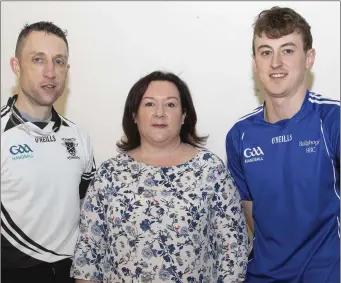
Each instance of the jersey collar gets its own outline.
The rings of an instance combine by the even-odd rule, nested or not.
[[[51,121],[54,122],[53,129],[52,127],[53,132],[58,132],[62,124],[62,121],[59,115],[56,111],[52,105],[52,111],[51,109],[52,114]],[[7,104],[8,107],[13,111],[21,118],[25,121],[27,120],[23,118],[18,110],[15,105],[16,100],[17,102],[18,94],[15,94],[15,95],[9,98]],[[13,120],[16,124],[20,124],[21,123],[13,114],[12,116]]]
[[[293,117],[289,119],[284,119],[273,124],[275,125],[279,125],[283,126],[287,125],[287,123],[294,120],[301,119],[306,113],[309,107],[308,98],[309,100],[309,94],[310,92],[307,88],[306,92],[305,97],[302,104],[300,109],[299,110]],[[265,104],[266,106],[266,102],[264,100],[263,107],[263,111],[260,112],[258,116],[260,120],[261,120],[266,123],[269,123],[265,121],[264,117],[266,109]]]

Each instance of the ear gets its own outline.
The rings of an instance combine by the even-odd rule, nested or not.
[[[306,69],[310,70],[312,67],[314,63],[315,59],[315,57],[316,53],[314,48],[311,49],[306,52]]]
[[[186,117],[186,113],[185,111],[182,115],[182,124],[184,124],[184,121]]]
[[[255,56],[253,56],[253,70],[256,75],[257,73],[257,68]]]
[[[132,115],[134,123],[136,124],[136,113],[133,113]]]
[[[15,57],[12,57],[10,60],[11,69],[18,79],[20,78],[20,66],[19,59]]]
[[[70,68],[70,64],[67,64],[67,68],[66,72],[67,74]]]

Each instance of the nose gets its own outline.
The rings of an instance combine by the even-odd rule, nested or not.
[[[278,53],[279,54],[274,54],[271,61],[271,67],[274,69],[278,69],[276,68],[282,67],[283,64],[282,63],[280,54]]]
[[[165,114],[164,109],[162,103],[161,105],[157,105],[157,107],[156,107],[154,115],[159,118],[161,118],[165,116]]]
[[[55,79],[56,77],[55,65],[54,64],[52,61],[46,61],[44,68],[44,76],[49,79]]]

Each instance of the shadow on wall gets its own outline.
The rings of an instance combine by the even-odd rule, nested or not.
[[[67,100],[70,90],[69,86],[70,84],[70,75],[68,75],[66,80],[64,92],[63,93],[58,100],[54,103],[54,107],[57,112],[63,116],[65,116],[65,115]],[[12,86],[12,95],[16,94],[18,93],[19,85],[19,81],[20,80],[16,79],[16,84],[13,88]]]
[[[254,94],[257,98],[259,106],[260,104],[261,106],[264,102],[265,96],[264,89],[256,74],[253,69],[254,92]],[[314,82],[314,73],[309,70],[306,72],[305,79],[306,85],[309,90],[312,90]]]

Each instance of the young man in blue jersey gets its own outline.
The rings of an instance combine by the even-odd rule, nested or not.
[[[314,65],[315,51],[312,47],[312,37],[309,25],[303,17],[290,8],[273,7],[260,13],[254,25],[253,47],[254,69],[265,90],[265,103],[240,119],[227,134],[226,140],[227,164],[243,199],[248,225],[254,234],[253,249],[248,266],[246,283],[340,283],[340,234],[339,230],[340,196],[340,102],[309,91],[305,82],[305,73]]]

